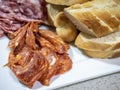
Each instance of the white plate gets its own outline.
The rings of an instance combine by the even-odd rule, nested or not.
[[[120,58],[113,59],[109,60],[109,59],[104,60],[96,59],[89,58],[82,54],[82,52],[73,46],[72,45],[70,51],[69,49],[69,54],[73,61],[73,65],[72,69],[68,72],[62,75],[54,77],[51,82],[50,86],[46,87],[47,86],[43,86],[38,82],[35,83],[32,89],[37,90],[42,90],[53,89],[61,87],[75,83],[83,81],[94,78],[105,75],[120,71]],[[9,41],[6,37],[4,37],[0,39],[0,90],[29,90],[29,88],[28,88],[19,82],[15,76],[10,70],[8,67],[2,67],[7,63],[8,59],[9,49],[7,46]]]

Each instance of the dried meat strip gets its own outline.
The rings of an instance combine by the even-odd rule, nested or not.
[[[67,52],[69,48],[69,45],[64,42],[57,34],[48,30],[40,30],[39,32],[41,35],[43,37],[53,44],[58,53],[62,54]]]
[[[51,78],[56,75],[62,74],[68,71],[72,68],[72,62],[69,56],[67,55],[69,54],[60,54],[56,53],[48,48],[42,48],[41,51],[44,56],[45,56],[49,63],[49,67],[46,73],[42,75],[42,76],[39,80],[42,84],[48,86],[50,83]]]
[[[44,56],[38,51],[34,51],[34,52],[29,49],[30,48],[25,47],[19,54],[15,56],[11,53],[9,59],[8,65],[15,74],[20,81],[25,84],[31,88],[33,85],[35,81],[37,81],[48,68],[48,64],[49,66],[48,62]]]
[[[41,52],[47,60],[49,63],[49,67],[47,71],[45,72],[39,80],[43,85],[47,85],[47,87],[50,83],[51,78],[56,75],[57,69],[56,70],[57,66],[58,58],[56,53],[48,48],[43,48],[42,47]]]
[[[53,45],[46,39],[38,35],[36,35],[36,39],[37,39],[41,46],[42,47],[46,47],[54,51],[54,52],[58,52],[57,51],[54,46],[55,45]]]
[[[8,46],[10,46],[8,47],[12,50],[16,49],[17,46],[24,40],[26,32],[26,30],[22,30],[15,38],[10,41]]]
[[[25,36],[26,40],[26,43],[30,48],[35,49],[36,47],[35,41],[35,37],[33,31],[32,32],[29,28],[26,33],[26,38]]]
[[[68,71],[72,68],[72,62],[70,58],[67,53],[63,54],[58,54],[58,58],[59,58],[57,66],[56,70],[57,68],[57,71],[56,76],[58,74],[62,74]]]

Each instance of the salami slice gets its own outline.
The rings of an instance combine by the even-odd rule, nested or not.
[[[12,34],[27,23],[30,22],[44,22],[45,18],[46,20],[47,14],[46,5],[45,0],[0,0],[0,29],[3,29],[1,30],[5,32],[3,33]],[[1,36],[4,34],[0,33],[0,37]]]

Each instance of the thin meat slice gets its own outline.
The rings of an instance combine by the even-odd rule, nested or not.
[[[46,39],[38,35],[37,34],[36,38],[40,44],[42,48],[43,47],[46,47],[54,51],[55,52],[57,52],[54,46],[55,45],[53,45]]]
[[[72,68],[72,62],[70,58],[67,53],[63,54],[58,54],[58,58],[59,58],[57,66],[56,70],[57,68],[57,71],[56,76],[58,74],[62,74],[68,71]]]
[[[32,53],[31,49],[26,47],[25,45],[23,48],[19,53],[20,54],[14,55],[14,53],[15,52],[11,51],[9,57],[9,63],[8,61],[9,66],[13,66],[16,65],[16,68],[18,66],[22,66],[22,67],[26,65],[27,64],[29,64],[25,62],[29,62],[29,61],[31,58],[33,53]],[[14,64],[15,65],[13,65],[13,64]]]
[[[26,33],[26,43],[30,48],[35,49],[36,47],[35,41],[35,37],[33,31],[29,29],[28,29]]]
[[[47,87],[50,83],[51,78],[56,75],[62,74],[68,71],[72,68],[72,62],[69,56],[67,55],[69,54],[58,54],[48,48],[43,48],[42,47],[41,52],[45,57],[48,61],[49,63],[49,67],[46,73],[45,72],[39,80],[43,85],[47,85]]]
[[[42,84],[48,86],[50,83],[51,78],[56,75],[57,69],[56,70],[57,66],[58,58],[56,53],[51,50],[47,48],[43,48],[42,47],[41,52],[49,63],[49,68],[48,69],[42,76],[39,80]]]
[[[51,31],[47,30],[39,30],[40,35],[46,39],[53,44],[55,48],[58,52],[58,53],[62,54],[67,52],[69,48],[69,45],[64,42],[57,34]]]
[[[18,79],[23,83],[30,87],[30,89],[33,85],[35,81],[37,81],[48,68],[48,63],[44,56],[38,51],[33,51],[35,52],[30,51],[29,48],[25,47],[21,52],[21,53],[15,56],[11,53],[9,59],[8,65],[15,74]]]
[[[26,32],[26,30],[22,30],[16,37],[9,42],[9,45],[8,45],[11,50],[14,50],[23,40],[25,36]]]

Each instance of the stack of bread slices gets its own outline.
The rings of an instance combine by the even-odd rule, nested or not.
[[[71,7],[71,6],[79,3],[80,4],[84,3],[88,1],[91,1],[89,0],[46,0],[47,4],[48,17],[48,21],[49,25],[56,27],[56,32],[63,40],[67,42],[71,42],[74,41],[78,33],[76,26],[72,23],[72,20],[71,22],[65,14],[64,11],[65,8]]]
[[[58,14],[54,19],[54,25],[58,28],[56,29],[59,36],[60,34],[61,36],[62,37],[68,37],[66,38],[62,38],[64,39],[67,41],[71,41],[75,40],[75,44],[78,48],[82,49],[84,53],[91,57],[98,58],[111,58],[120,56],[120,0],[46,0],[47,2],[58,5],[67,5],[62,9],[62,13]],[[76,32],[74,35],[75,29],[73,32],[73,27],[81,31],[78,35],[76,39],[76,34],[77,36]],[[72,32],[74,37],[74,38],[70,39],[71,35],[72,36]],[[70,33],[65,34],[65,30],[67,32],[69,31]],[[64,16],[65,18],[62,17]],[[71,25],[72,23],[72,27]],[[67,25],[67,29],[66,27]],[[68,28],[69,30],[67,30]],[[58,10],[57,11],[58,13]]]
[[[65,9],[65,13],[70,20],[74,23],[81,32],[80,32],[75,41],[75,45],[79,48],[83,50],[88,56],[96,58],[111,58],[115,57],[120,56],[120,0],[96,0],[81,4],[77,4]]]

